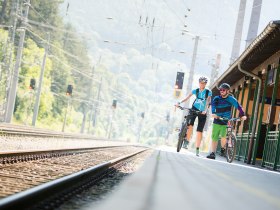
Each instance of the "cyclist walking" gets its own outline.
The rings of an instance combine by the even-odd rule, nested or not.
[[[207,89],[206,86],[208,80],[207,78],[203,76],[199,78],[199,88],[192,90],[192,92],[184,99],[176,105],[177,107],[182,103],[187,101],[192,95],[196,95],[196,98],[194,102],[193,101],[192,109],[201,112],[201,114],[196,114],[191,117],[189,124],[185,141],[183,147],[187,148],[188,145],[192,135],[194,122],[197,116],[198,118],[197,134],[196,141],[196,155],[199,156],[199,150],[202,138],[202,135],[204,127],[206,121],[207,113],[211,99],[212,94],[211,90]]]
[[[219,119],[219,117],[229,119],[231,118],[231,112],[232,106],[233,106],[238,109],[241,120],[246,120],[247,118],[242,107],[238,102],[236,98],[231,95],[230,94],[230,85],[226,83],[222,83],[219,87],[220,95],[213,98],[212,105],[212,117],[214,117],[214,120],[212,130],[212,141],[211,150],[212,152],[206,157],[211,159],[215,159],[215,155],[218,143],[218,140],[220,136],[221,138],[221,155],[224,155],[225,153],[226,136],[227,130],[227,122],[228,121]]]

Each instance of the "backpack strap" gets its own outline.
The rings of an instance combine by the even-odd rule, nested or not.
[[[199,93],[199,88],[197,88],[196,91],[196,98],[193,103],[192,106],[193,107],[196,100],[199,99],[204,100],[202,98],[198,97]],[[207,100],[209,93],[209,89],[206,89],[205,98],[205,100]],[[207,104],[206,105],[207,107]]]
[[[209,94],[209,90],[207,88],[206,91],[205,99],[207,99]]]
[[[196,91],[196,98],[198,98],[199,90],[199,88],[197,88]]]
[[[207,88],[206,90],[205,99],[207,99],[209,94],[209,90]],[[199,88],[197,88],[196,91],[196,98],[200,98],[198,96],[199,92]]]
[[[196,91],[196,98],[193,102],[192,107],[194,107],[194,104],[196,100],[198,97],[199,92],[199,88],[197,88]]]

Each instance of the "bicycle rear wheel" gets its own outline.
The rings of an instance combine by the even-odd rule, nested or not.
[[[184,123],[181,128],[178,139],[177,146],[177,152],[180,152],[181,149],[185,138],[186,137],[187,129],[188,129],[186,123]]]
[[[234,160],[236,152],[236,138],[234,134],[231,134],[228,138],[227,136],[226,151],[226,156],[227,162],[231,163]]]

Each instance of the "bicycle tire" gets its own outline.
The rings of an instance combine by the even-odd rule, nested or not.
[[[231,163],[234,160],[236,152],[236,138],[234,134],[231,134],[231,146],[230,148],[228,144],[228,140],[227,138],[226,149],[226,156],[227,162]]]
[[[187,132],[188,127],[187,129],[186,123],[184,123],[181,128],[178,139],[177,146],[177,152],[180,152],[181,149]]]

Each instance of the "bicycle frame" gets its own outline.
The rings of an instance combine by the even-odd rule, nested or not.
[[[240,118],[235,118],[229,119],[219,118],[223,120],[228,120],[227,125],[226,145],[226,157],[228,162],[231,163],[233,160],[235,156],[236,148],[236,140],[235,133],[233,131],[233,123],[238,120],[240,120]]]
[[[228,121],[227,126],[227,142],[225,142],[231,145],[232,142],[230,140],[232,139],[228,137],[231,137],[233,134],[235,137],[235,133],[233,131],[233,122],[235,121]]]
[[[179,136],[177,146],[177,152],[179,152],[183,144],[185,138],[187,134],[188,128],[191,118],[192,117],[195,115],[197,115],[202,112],[200,112],[189,108],[184,108],[180,106],[177,108],[180,108],[182,110],[188,110],[188,114],[185,116],[183,121],[181,127],[179,134]]]

